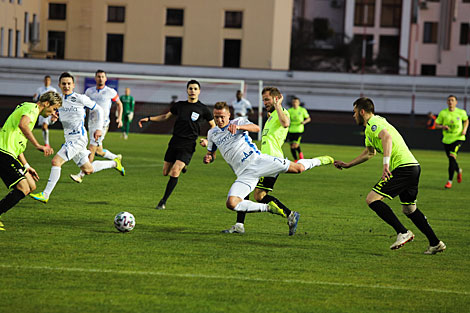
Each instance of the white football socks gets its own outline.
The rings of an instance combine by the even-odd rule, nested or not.
[[[319,159],[315,158],[311,159],[301,159],[296,162],[302,164],[305,168],[305,170],[308,170],[314,167],[319,166],[321,165],[321,161]]]
[[[234,209],[235,211],[248,212],[268,212],[269,205],[262,203],[256,203],[252,201],[248,200],[242,200]]]
[[[117,165],[115,161],[95,161],[91,164],[93,168],[93,173],[99,172],[99,171],[107,169],[116,167],[116,165]],[[82,170],[80,173],[80,177],[82,174]]]
[[[60,178],[61,174],[61,167],[53,166],[52,165],[48,182],[43,192],[45,198],[49,198],[50,195],[55,187],[55,186]]]
[[[107,159],[113,160],[118,157],[116,156],[118,155],[113,154],[113,153],[106,149],[102,150],[104,151],[104,153],[103,157]]]

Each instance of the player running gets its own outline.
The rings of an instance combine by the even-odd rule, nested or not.
[[[32,191],[36,189],[35,181],[39,179],[37,172],[28,163],[23,153],[25,150],[28,139],[38,151],[44,151],[44,156],[48,156],[54,153],[52,148],[40,145],[32,133],[35,124],[39,114],[45,117],[53,115],[58,108],[62,105],[62,100],[59,94],[51,91],[43,94],[37,103],[24,102],[16,107],[12,114],[8,117],[0,132],[0,176],[6,185],[11,190],[0,202],[0,216],[16,205],[21,200]],[[0,231],[5,231],[4,225],[0,220]]]
[[[55,116],[51,115],[47,117],[43,117],[42,115],[39,115],[38,121],[38,125],[40,125],[42,129],[43,137],[45,145],[45,146],[49,146],[49,125],[52,125],[57,120]],[[41,95],[49,91],[58,92],[55,88],[51,86],[51,78],[48,74],[44,78],[44,86],[42,86],[38,88],[33,96],[33,100],[36,102],[38,101]]]
[[[59,111],[59,119],[63,125],[64,131],[65,142],[52,160],[52,166],[48,182],[44,191],[37,194],[29,194],[32,198],[46,204],[61,175],[61,166],[66,162],[72,160],[78,165],[83,172],[87,175],[109,168],[114,168],[124,175],[124,170],[118,157],[112,161],[95,161],[91,164],[88,157],[90,152],[86,147],[88,142],[87,133],[84,126],[85,114],[85,109],[88,108],[92,111],[96,111],[98,123],[97,128],[94,133],[94,139],[98,140],[101,135],[104,122],[103,112],[102,108],[85,95],[75,93],[74,77],[70,74],[66,72],[61,74],[59,81],[59,86],[62,91],[63,104]]]
[[[323,156],[311,159],[304,159],[296,163],[261,153],[248,135],[249,132],[258,132],[260,129],[258,125],[252,123],[244,118],[237,118],[230,121],[230,113],[229,106],[224,102],[217,102],[214,108],[214,119],[217,126],[208,131],[208,151],[203,160],[206,164],[215,161],[215,153],[218,148],[223,157],[233,170],[237,177],[228,194],[226,204],[227,208],[239,212],[253,213],[258,212],[268,212],[288,218],[289,235],[295,235],[300,215],[298,212],[287,210],[278,206],[274,200],[267,203],[257,203],[244,199],[256,186],[260,177],[267,176],[275,176],[280,173],[286,172],[291,173],[300,173],[317,166],[332,164],[334,160],[328,156]]]
[[[106,149],[103,149],[103,142],[109,128],[110,120],[110,112],[113,101],[118,105],[117,110],[116,122],[118,128],[122,128],[122,116],[123,106],[116,91],[112,88],[106,86],[107,77],[105,71],[101,70],[97,70],[95,76],[96,86],[88,88],[85,92],[85,95],[98,104],[103,109],[104,115],[104,124],[102,134],[98,139],[95,139],[94,134],[96,130],[100,128],[98,117],[96,113],[92,111],[89,116],[88,128],[90,133],[88,150],[90,150],[89,161],[93,162],[95,154],[107,159],[114,160],[118,159],[120,162],[122,159],[122,154],[117,155]],[[71,179],[78,183],[81,183],[85,174],[82,170],[79,174],[70,174]]]
[[[357,124],[365,126],[365,149],[360,155],[348,163],[339,160],[335,161],[335,165],[338,169],[349,168],[362,163],[370,159],[378,152],[383,154],[383,170],[381,179],[372,189],[367,196],[366,201],[369,206],[378,216],[395,229],[397,236],[396,241],[389,247],[393,250],[398,249],[414,239],[414,234],[404,226],[386,203],[382,201],[385,197],[389,199],[399,196],[403,212],[429,240],[429,246],[424,254],[434,254],[446,250],[446,245],[437,238],[423,213],[416,207],[416,200],[421,169],[419,164],[409,149],[398,131],[382,117],[374,114],[375,109],[372,100],[366,97],[357,99],[354,103],[354,117]]]

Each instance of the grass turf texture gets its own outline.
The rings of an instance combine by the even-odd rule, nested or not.
[[[398,199],[388,201],[403,223],[416,234],[415,241],[394,252],[388,249],[396,238],[392,228],[380,220],[365,204],[365,197],[381,175],[381,156],[351,169],[340,171],[331,166],[316,168],[301,175],[281,174],[272,194],[301,214],[297,235],[289,237],[285,218],[260,213],[247,215],[244,235],[219,233],[234,224],[236,214],[225,208],[226,195],[234,179],[234,174],[220,156],[213,164],[202,164],[204,148],[198,147],[186,174],[182,174],[165,210],[153,210],[164,191],[168,178],[161,175],[163,159],[169,136],[132,134],[127,141],[120,140],[118,133],[108,133],[104,146],[115,153],[122,153],[126,177],[111,169],[86,177],[81,185],[68,178],[78,170],[73,161],[63,165],[61,178],[48,203],[44,205],[27,197],[1,218],[7,230],[0,233],[0,312],[464,312],[470,306],[470,262],[468,198],[470,175],[470,154],[461,152],[458,159],[464,170],[464,182],[447,191],[443,188],[447,178],[447,159],[442,151],[413,151],[422,166],[418,206],[428,218],[436,233],[448,245],[446,252],[432,256],[422,255],[429,242],[402,213]],[[361,147],[302,144],[306,157],[328,154],[348,162],[362,151]],[[40,174],[37,192],[44,190],[50,170],[50,158],[45,158],[29,145],[26,155],[29,162]],[[119,211],[129,211],[136,217],[136,228],[130,233],[120,233],[113,227],[113,218]],[[62,132],[52,130],[51,135],[52,146],[57,151],[63,141]],[[284,145],[285,155],[291,158],[289,148]],[[40,130],[35,130],[36,137],[41,138]]]

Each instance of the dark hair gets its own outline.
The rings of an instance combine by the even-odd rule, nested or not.
[[[187,87],[188,89],[189,85],[193,84],[197,84],[199,86],[199,90],[201,88],[200,83],[196,80],[193,79],[193,80],[188,81],[187,83]]]
[[[353,106],[357,108],[358,110],[362,110],[362,109],[366,112],[375,114],[375,109],[373,101],[369,98],[365,97],[361,97],[354,102]]]
[[[230,111],[230,109],[227,103],[225,102],[217,102],[216,104],[215,102],[214,109],[217,110],[224,110],[224,109],[228,111],[229,113]]]
[[[64,72],[60,75],[59,79],[59,83],[60,82],[62,78],[70,78],[68,77],[72,78],[73,83],[75,81],[74,76],[73,77],[70,73],[66,72]]]
[[[292,99],[292,101],[296,100],[300,100],[299,101],[301,100],[296,96],[293,96]]]
[[[51,79],[51,76],[47,75],[43,77],[45,78],[43,79],[47,79],[47,78]]]
[[[103,70],[99,69],[95,72],[95,76],[100,73],[104,73],[106,76],[106,72]]]
[[[452,97],[455,98],[456,101],[458,101],[457,97],[454,95],[450,95],[446,98],[448,99]]]
[[[62,106],[62,99],[60,95],[56,92],[52,91],[48,91],[40,96],[39,101],[40,102],[42,103],[48,101],[52,107],[53,106],[59,104],[59,107]]]
[[[264,94],[265,92],[269,92],[272,97],[279,97],[281,94],[280,90],[278,88],[274,87],[264,87],[261,94]]]

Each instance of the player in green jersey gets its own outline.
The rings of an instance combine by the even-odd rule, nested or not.
[[[282,107],[283,96],[277,88],[273,87],[265,87],[262,92],[263,102],[269,117],[264,126],[262,134],[261,145],[261,153],[284,159],[284,155],[282,150],[282,146],[286,138],[290,121],[288,111]],[[289,215],[291,211],[280,201],[276,198],[268,194],[273,188],[278,176],[273,177],[261,177],[254,191],[254,197],[256,201],[263,203],[273,202]],[[237,212],[237,219],[236,224],[229,229],[223,230],[224,233],[244,233],[245,212]],[[289,230],[290,236],[295,234],[296,228]],[[301,215],[297,214],[297,220]]]
[[[300,148],[300,143],[304,130],[304,125],[310,122],[311,120],[307,110],[300,106],[300,99],[296,97],[293,97],[292,102],[292,107],[288,110],[290,118],[290,124],[288,133],[287,140],[290,144],[291,152],[293,156],[294,160],[302,159],[304,158]],[[298,152],[298,157],[296,156]]]
[[[406,243],[414,240],[414,234],[404,226],[386,203],[382,201],[385,197],[390,199],[399,196],[403,212],[429,240],[429,246],[424,254],[435,254],[446,249],[445,244],[437,238],[423,213],[416,206],[416,199],[418,191],[419,178],[421,169],[419,164],[409,149],[398,131],[382,117],[374,114],[374,104],[370,98],[359,98],[354,103],[354,117],[358,125],[365,125],[365,149],[361,154],[348,163],[337,160],[334,164],[338,169],[349,168],[362,163],[370,159],[378,152],[383,154],[383,169],[381,179],[372,189],[367,196],[366,201],[369,206],[378,216],[397,231],[397,239],[389,248],[394,249],[399,249]]]
[[[462,183],[462,171],[457,162],[457,154],[461,146],[466,139],[466,135],[469,123],[468,116],[465,110],[457,108],[457,98],[452,95],[448,95],[447,102],[448,108],[441,111],[438,116],[435,123],[436,129],[442,129],[443,136],[442,141],[447,156],[449,161],[448,172],[448,180],[444,187],[448,189],[452,187],[452,182],[454,173],[457,173],[457,182]]]
[[[17,106],[11,115],[7,119],[0,132],[0,176],[6,185],[11,190],[0,202],[0,216],[14,206],[27,195],[36,188],[35,182],[39,179],[37,172],[28,163],[23,153],[26,149],[26,145],[28,140],[33,144],[36,149],[43,152],[45,157],[54,153],[52,148],[48,146],[41,146],[32,133],[32,131],[39,115],[47,117],[53,114],[62,105],[62,100],[59,94],[53,91],[49,91],[40,96],[38,103],[25,102]],[[0,220],[0,230],[5,230],[2,222]]]
[[[129,131],[130,127],[130,123],[133,121],[134,111],[135,101],[134,97],[130,95],[130,88],[125,88],[125,95],[121,96],[120,99],[123,105],[122,124],[123,122],[123,137],[126,141],[128,138]]]

